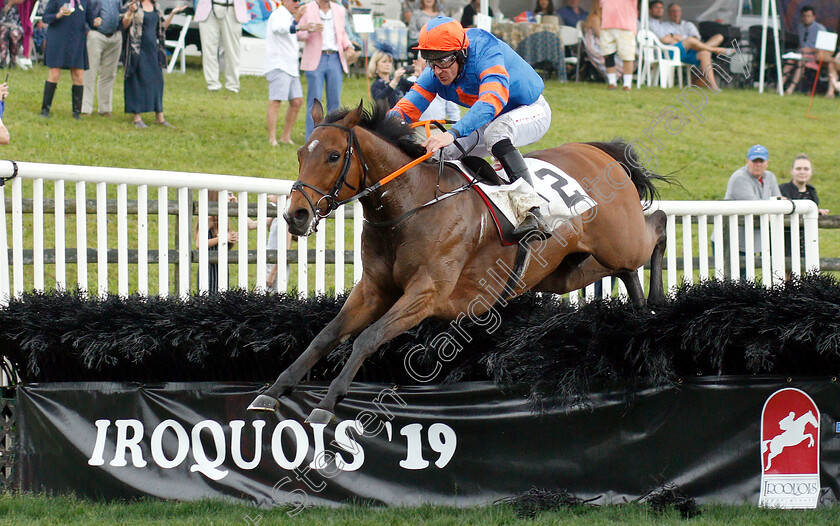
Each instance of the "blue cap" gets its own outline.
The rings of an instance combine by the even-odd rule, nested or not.
[[[759,158],[765,160],[769,160],[769,153],[766,147],[756,144],[751,147],[748,151],[747,157],[751,162]]]

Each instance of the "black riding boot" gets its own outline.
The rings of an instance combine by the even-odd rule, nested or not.
[[[42,106],[41,112],[41,116],[46,118],[50,117],[50,110],[57,84],[49,81],[45,81]]]
[[[73,118],[79,120],[81,115],[81,110],[83,97],[84,87],[83,85],[72,85],[72,98]]]
[[[509,139],[503,139],[495,144],[491,149],[493,155],[500,163],[505,170],[511,183],[513,183],[516,179],[521,178],[534,187],[529,171],[523,157],[516,147],[514,147]],[[532,232],[536,231],[540,233],[540,237],[547,237],[551,233],[541,218],[539,207],[533,207],[529,211],[527,216],[523,222],[514,229],[512,233],[515,239],[520,239]]]

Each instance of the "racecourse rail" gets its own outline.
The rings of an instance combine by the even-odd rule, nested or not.
[[[281,221],[292,181],[227,175],[0,161],[0,177],[4,178],[0,211],[7,219],[0,228],[0,272],[0,302],[27,292],[52,288],[79,289],[98,294],[186,295],[208,289],[207,273],[196,271],[218,261],[219,289],[234,287],[266,291],[266,264],[278,262],[277,289],[287,291],[291,287],[300,294],[344,292],[361,278],[361,256],[362,206],[357,202],[348,210],[340,208],[320,225],[314,237],[315,250],[310,250],[307,238],[298,238],[296,250],[281,242],[276,250],[266,250],[268,215]],[[660,209],[668,215],[665,283],[670,291],[681,282],[740,276],[759,279],[768,286],[783,281],[787,275],[820,268],[817,207],[812,201],[655,201],[647,213]],[[219,203],[227,203],[230,193],[238,197],[238,203],[230,203],[228,214],[218,214],[219,232],[225,232],[232,223],[239,232],[248,232],[248,216],[257,218],[256,236],[241,236],[240,246],[232,247],[222,238],[216,255],[208,249],[207,235],[199,235],[197,251],[194,247],[194,221],[198,222],[198,232],[208,232],[208,216],[217,214],[220,206],[208,200],[208,190],[219,190]],[[738,230],[745,229],[746,254],[752,253],[756,217],[763,247],[771,247],[753,258],[739,255]],[[786,224],[795,247],[803,247],[804,260],[784,253]],[[611,295],[612,285],[607,277],[601,294]],[[109,244],[109,232],[116,228],[116,249]],[[270,206],[268,195],[278,195],[278,206]],[[74,198],[66,199],[68,186],[74,186]],[[644,287],[648,287],[643,268],[638,269]],[[590,284],[585,293],[592,297],[595,288]],[[575,303],[580,295],[571,293],[568,300]]]

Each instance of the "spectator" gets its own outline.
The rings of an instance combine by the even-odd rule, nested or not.
[[[108,117],[112,116],[113,87],[116,77],[118,62],[120,57],[123,38],[120,30],[121,14],[121,0],[99,0],[95,14],[100,23],[97,28],[88,32],[87,37],[87,51],[89,59],[89,67],[84,74],[84,93],[81,113],[89,115],[93,112],[94,98],[98,75],[99,107],[99,114]]]
[[[307,85],[306,129],[305,136],[307,141],[314,128],[314,123],[311,116],[311,110],[316,98],[321,98],[325,87],[328,114],[339,108],[341,90],[343,79],[342,73],[348,73],[348,63],[352,63],[358,56],[345,30],[345,11],[343,7],[328,0],[315,0],[299,8],[303,11],[298,24],[312,29],[296,31],[298,39],[305,42],[300,67],[306,73]]]
[[[714,91],[719,91],[711,66],[712,53],[721,54],[732,54],[734,50],[718,47],[723,41],[723,36],[719,34],[714,35],[706,42],[702,42],[697,27],[692,23],[681,19],[681,7],[675,3],[671,3],[668,8],[669,20],[656,25],[656,30],[651,23],[651,29],[660,39],[664,44],[675,45],[680,51],[680,58],[682,62],[700,67],[707,85]],[[655,11],[661,16],[661,7]]]
[[[240,52],[240,41],[242,30],[242,23],[249,21],[246,0],[197,0],[195,14],[195,21],[199,23],[199,30],[202,48],[202,65],[207,89],[211,91],[217,91],[221,89],[222,85],[219,80],[219,52],[224,51],[225,73],[225,87],[229,92],[238,93],[240,87],[239,74]]]
[[[41,117],[50,118],[50,110],[61,69],[70,69],[72,84],[72,98],[73,118],[80,119],[83,91],[83,73],[88,67],[88,59],[85,41],[85,33],[89,25],[93,27],[97,26],[87,0],[49,0],[44,12],[43,21],[48,24],[46,48],[44,59],[45,64],[49,69],[48,78],[45,82],[41,113]]]
[[[601,14],[600,0],[594,0],[591,6],[591,10],[583,24],[582,29],[584,36],[584,48],[589,60],[606,80],[607,74],[605,64],[605,59],[601,50],[600,44]],[[623,62],[620,57],[615,56],[616,73],[617,79],[623,77]]]
[[[43,17],[45,6],[45,2],[39,2],[36,14],[39,19],[36,23],[32,31],[32,43],[36,48],[39,55],[43,56],[45,53],[46,35],[48,26],[43,21]],[[24,48],[26,49],[28,41],[24,35]],[[29,60],[31,66],[31,59],[30,61]]]
[[[838,70],[840,70],[840,51],[834,57],[830,57],[830,53],[825,53],[826,59],[828,66],[829,84],[826,97],[831,98],[835,97],[835,92],[840,91],[840,81],[838,81]],[[834,32],[840,34],[840,20],[839,18],[836,30]]]
[[[781,195],[789,199],[808,199],[813,201],[819,206],[819,200],[816,189],[812,185],[808,184],[813,175],[811,159],[804,153],[796,156],[793,161],[791,168],[791,181],[780,185],[779,188]],[[819,209],[819,215],[828,215],[830,210],[824,209]]]
[[[462,13],[461,24],[464,28],[475,27],[474,18],[480,11],[480,0],[471,0],[470,3],[465,6]],[[493,9],[488,6],[488,16],[492,17],[494,16]]]
[[[816,49],[816,40],[818,31],[826,31],[826,27],[816,21],[815,12],[814,8],[809,5],[804,5],[800,11],[800,22],[797,27],[797,32],[799,39],[800,51],[802,58],[794,65],[787,64],[783,69],[784,73],[788,73],[793,69],[793,75],[791,81],[786,90],[786,94],[792,94],[799,84],[802,74],[804,65],[808,65],[816,69],[816,60],[819,58],[820,50]],[[833,88],[833,83],[830,82],[830,87]]]
[[[537,0],[534,9],[534,15],[547,15],[551,16],[555,15],[555,9],[552,0]]]
[[[18,5],[23,36],[22,40],[23,54],[17,61],[18,67],[24,70],[31,69],[32,63],[30,58],[31,49],[31,45],[33,41],[33,24],[31,19],[35,5],[35,0],[23,0]],[[44,2],[39,2],[38,7],[39,15],[43,15]]]
[[[579,0],[565,0],[565,5],[556,11],[557,16],[561,18],[563,25],[575,27],[579,21],[584,21],[588,15],[588,12],[581,8],[579,4]]]
[[[0,144],[6,145],[10,143],[10,134],[3,121],[3,118],[5,110],[5,101],[9,92],[8,84],[5,82],[0,85]]]
[[[734,172],[729,178],[724,199],[729,200],[755,200],[782,199],[775,175],[767,169],[769,158],[769,152],[764,146],[757,144],[748,149],[746,164]],[[744,227],[739,227],[739,246],[742,254],[746,254],[744,234]],[[760,230],[754,230],[754,244],[755,252],[761,252]]]
[[[400,67],[395,70],[392,79],[391,75],[394,63],[393,59],[394,51],[387,43],[376,42],[376,50],[373,54],[369,63],[367,72],[369,78],[375,79],[370,88],[371,96],[374,101],[385,101],[389,108],[393,107],[400,98],[413,86],[405,77],[405,69]]]
[[[669,32],[663,31],[661,27],[666,21],[663,19],[664,15],[664,3],[660,0],[652,0],[649,4],[649,20],[648,24],[649,30],[653,32],[660,39]]]
[[[416,9],[413,12],[408,28],[408,38],[409,48],[415,47],[419,38],[420,29],[429,21],[439,16],[444,16],[439,0],[418,0]]]
[[[218,215],[208,215],[208,229],[207,233],[209,250],[218,251],[218,246],[220,239],[224,239],[224,236],[220,236],[218,230]],[[218,263],[208,263],[208,290],[211,294],[218,292]],[[226,203],[219,203],[219,192],[216,190],[208,190],[208,206],[218,202],[219,212],[227,212],[228,208]],[[226,237],[229,246],[238,242],[238,232],[230,229],[231,221],[228,221],[228,232]],[[199,248],[200,233],[198,229],[200,224],[196,221],[194,232],[194,240],[196,248]],[[247,218],[248,230],[256,229],[258,225],[257,221]],[[229,192],[228,197],[228,203],[236,203],[237,199],[235,194]],[[247,234],[245,238],[247,242]],[[247,250],[247,246],[243,249]]]
[[[267,125],[270,146],[277,146],[276,130],[279,112],[282,101],[289,101],[289,106],[286,113],[283,130],[279,142],[287,144],[294,144],[291,138],[291,131],[302,103],[302,88],[300,83],[298,62],[299,48],[296,36],[298,29],[306,30],[314,29],[315,24],[311,22],[299,28],[296,18],[303,12],[299,10],[299,0],[283,0],[281,5],[273,11],[267,22],[266,35],[265,75],[269,85],[269,99],[267,113]]]
[[[133,114],[134,125],[138,128],[147,128],[141,117],[141,113],[155,112],[156,124],[166,127],[174,127],[165,118],[163,112],[163,95],[164,87],[163,70],[166,66],[165,56],[165,31],[174,15],[184,10],[187,6],[179,6],[172,10],[164,23],[161,9],[155,0],[134,0],[129,5],[123,19],[123,25],[127,32],[128,44],[126,48],[124,89],[125,97],[125,112]]]
[[[635,0],[601,0],[601,26],[600,43],[605,59],[605,68],[607,73],[608,89],[617,89],[617,76],[615,66],[615,59],[616,53],[621,58],[623,73],[623,90],[629,92],[631,88],[635,57],[635,36],[637,28],[638,13]]]
[[[217,251],[220,240],[218,229],[218,215],[208,215],[208,230],[206,234],[208,238],[208,250]],[[218,263],[208,263],[207,274],[208,272],[208,289],[209,293],[213,294],[218,292]],[[208,193],[208,204],[218,203],[220,209],[221,210],[226,210],[226,204],[219,203],[219,192],[211,189]],[[229,229],[226,236],[229,246],[238,242],[238,232]],[[197,250],[199,247],[199,241],[202,234],[199,230],[199,222],[195,221],[195,245]],[[232,202],[236,202],[236,198],[234,194],[228,194],[228,201]],[[201,274],[202,270],[200,267],[198,273]]]
[[[24,0],[5,0],[0,11],[0,65],[4,66],[8,63],[10,67],[16,64],[17,55],[23,36],[23,31],[19,9],[19,4]]]

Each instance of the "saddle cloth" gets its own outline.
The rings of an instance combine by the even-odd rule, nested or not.
[[[511,234],[514,227],[522,222],[531,208],[539,207],[543,220],[550,225],[556,225],[565,220],[582,214],[597,204],[594,199],[590,197],[579,183],[559,168],[540,159],[524,158],[535,187],[520,179],[508,184],[506,172],[498,164],[495,168],[496,176],[504,183],[500,185],[478,182],[474,188],[489,208],[504,245],[511,245],[516,243]],[[473,174],[461,161],[447,161],[454,167],[470,182],[476,179]]]

